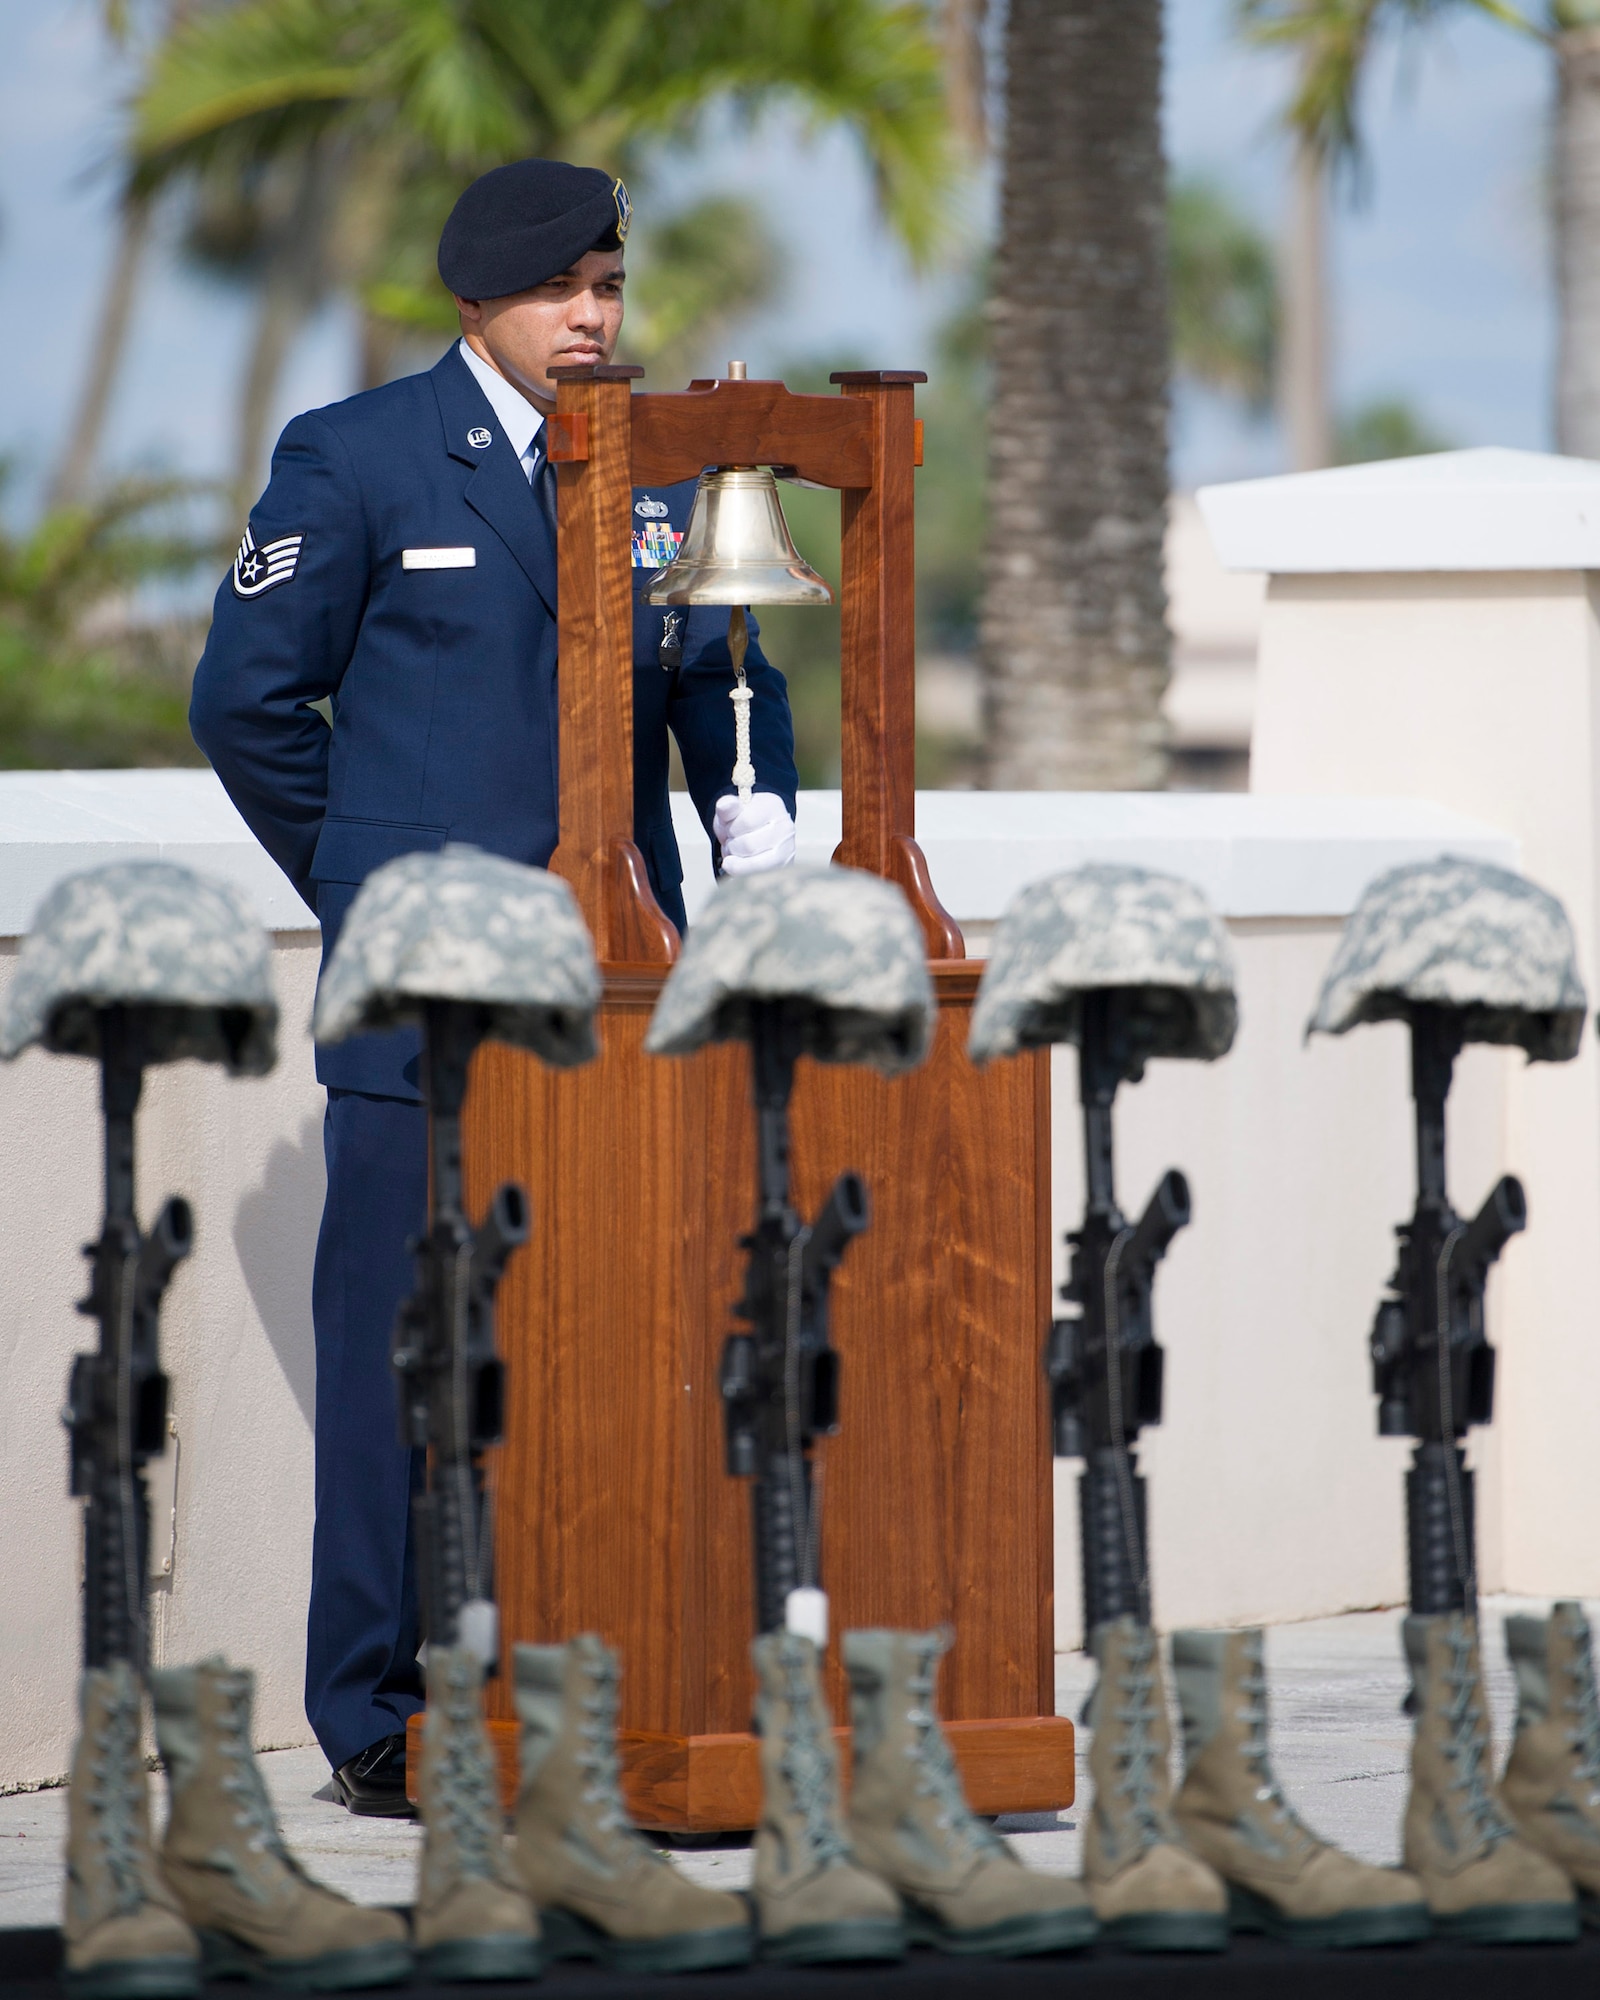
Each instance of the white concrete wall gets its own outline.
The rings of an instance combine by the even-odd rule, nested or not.
[[[1264,792],[1389,792],[1402,770],[1416,793],[1487,818],[1518,835],[1525,872],[1562,899],[1576,931],[1581,970],[1593,998],[1600,969],[1600,642],[1594,575],[1571,572],[1274,577],[1264,624],[1253,786]],[[1600,1296],[1600,1052],[1592,1025],[1573,1064],[1518,1066],[1509,1086],[1507,1162],[1528,1184],[1530,1223],[1526,1246],[1508,1262],[1496,1436],[1507,1463],[1502,1499],[1508,1590],[1592,1592],[1600,1588],[1600,1455],[1593,1446],[1600,1409],[1600,1340],[1595,1339],[1595,1305]],[[1476,1206],[1479,1190],[1469,1183],[1456,1190],[1457,1207]]]

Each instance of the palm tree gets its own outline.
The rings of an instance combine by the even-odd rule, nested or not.
[[[1254,413],[1264,412],[1272,398],[1279,362],[1281,304],[1277,266],[1271,243],[1217,183],[1203,176],[1187,176],[1174,183],[1168,203],[1168,245],[1173,362],[1178,373],[1210,389],[1233,395]]]
[[[51,476],[45,504],[52,509],[82,503],[89,490],[120,363],[126,346],[139,279],[150,240],[153,220],[151,196],[141,190],[127,189],[118,201],[115,251],[91,342],[90,354],[64,449]]]
[[[154,219],[150,191],[129,181],[121,190],[117,205],[116,245],[91,344],[89,357],[67,441],[49,482],[46,505],[52,509],[83,503],[90,485],[121,360],[126,347],[140,276],[149,247]],[[102,24],[114,46],[126,53],[136,29],[127,0],[102,0]],[[186,13],[190,0],[171,0],[164,23],[169,29]]]
[[[188,650],[187,633],[164,645],[161,627],[128,617],[130,601],[142,583],[190,577],[198,566],[214,566],[220,552],[214,538],[194,528],[196,490],[182,481],[131,479],[113,484],[88,502],[53,508],[26,530],[0,529],[0,768],[192,763],[199,760],[187,727],[188,674],[177,658]],[[0,462],[0,493],[10,469]]]
[[[382,353],[382,337],[426,324],[440,299],[431,257],[445,214],[468,179],[503,160],[543,152],[633,172],[650,142],[685,137],[712,102],[729,100],[746,114],[786,101],[814,120],[854,132],[871,166],[885,213],[915,255],[927,256],[939,234],[950,166],[937,41],[917,0],[590,0],[579,8],[560,0],[313,0],[213,0],[167,41],[135,110],[134,146],[141,183],[259,169],[262,163],[337,157],[337,197],[311,203],[337,250],[337,266],[368,312],[370,353]]]
[[[1162,565],[1167,476],[1168,326],[1164,163],[1160,128],[1162,33],[1161,0],[1011,0],[1006,28],[1001,223],[993,284],[990,499],[981,636],[989,784],[1006,787],[1154,788],[1166,781],[1166,735],[1159,707],[1170,669]]]
[[[1318,147],[1296,133],[1294,140],[1289,209],[1284,240],[1283,315],[1278,403],[1292,471],[1311,471],[1330,465],[1335,452],[1331,378],[1328,249],[1328,179],[1326,158]]]
[[[1554,417],[1558,450],[1600,459],[1600,0],[1541,0],[1537,14],[1503,0],[1237,0],[1245,30],[1264,45],[1292,47],[1301,59],[1300,79],[1287,116],[1304,146],[1331,163],[1359,166],[1363,152],[1358,108],[1361,86],[1373,51],[1386,33],[1430,24],[1451,12],[1474,12],[1548,44],[1558,68],[1552,150],[1555,268],[1558,302],[1558,349]]]

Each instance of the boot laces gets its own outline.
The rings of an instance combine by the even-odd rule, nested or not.
[[[124,1699],[119,1695],[106,1704],[101,1726],[93,1738],[89,1766],[93,1782],[90,1798],[93,1825],[111,1881],[112,1895],[116,1914],[131,1914],[147,1900],[147,1889],[143,1867],[144,1843],[140,1793],[145,1784],[139,1741],[140,1716],[138,1698]]]
[[[832,1764],[821,1738],[812,1687],[805,1669],[805,1653],[799,1642],[783,1644],[778,1651],[784,1674],[785,1723],[780,1767],[803,1827],[804,1837],[814,1865],[821,1867],[849,1859],[851,1850],[838,1824]]]
[[[476,1725],[479,1721],[478,1676],[466,1662],[452,1657],[444,1673],[446,1691],[444,1745],[438,1768],[437,1804],[444,1830],[454,1843],[458,1872],[463,1879],[497,1879],[500,1811],[491,1764],[482,1754]]]
[[[1264,1807],[1284,1834],[1314,1845],[1320,1844],[1284,1796],[1269,1759],[1267,1686],[1264,1665],[1259,1658],[1251,1658],[1239,1684],[1244,1703],[1236,1713],[1246,1732],[1240,1756],[1256,1781],[1255,1802]]]
[[[590,1667],[590,1687],[580,1700],[584,1719],[578,1726],[577,1764],[584,1781],[582,1800],[596,1809],[595,1830],[601,1835],[666,1866],[671,1866],[633,1826],[622,1799],[616,1733],[620,1673],[614,1658],[607,1653]]]
[[[1450,1658],[1442,1678],[1451,1694],[1442,1711],[1449,1730],[1444,1752],[1458,1772],[1448,1789],[1462,1794],[1461,1813],[1480,1843],[1490,1850],[1512,1835],[1513,1829],[1496,1806],[1489,1785],[1489,1733],[1479,1694],[1479,1680],[1472,1635],[1453,1620],[1449,1636]]]
[[[1600,1806],[1600,1698],[1597,1694],[1590,1634],[1586,1621],[1578,1620],[1572,1632],[1573,1647],[1566,1669],[1574,1690],[1563,1706],[1575,1717],[1569,1743],[1576,1755],[1575,1778],[1588,1787],[1587,1804],[1592,1808]]]
[[[949,1836],[954,1847],[975,1854],[1007,1852],[998,1836],[969,1809],[947,1740],[934,1710],[936,1664],[943,1647],[937,1644],[920,1647],[907,1682],[913,1704],[906,1713],[914,1735],[905,1753],[915,1764],[915,1792],[936,1802],[936,1827]]]
[[[1126,1803],[1128,1822],[1139,1853],[1174,1837],[1159,1803],[1160,1749],[1155,1730],[1156,1714],[1155,1697],[1159,1688],[1153,1632],[1140,1625],[1129,1640],[1122,1666],[1113,1683],[1114,1718],[1122,1726],[1114,1738],[1114,1752],[1120,1773],[1113,1794]]]
[[[246,1837],[251,1853],[271,1855],[298,1875],[298,1866],[283,1843],[274,1810],[252,1751],[249,1735],[249,1689],[244,1675],[219,1676],[215,1683],[222,1697],[217,1734],[217,1750],[229,1767],[220,1784],[232,1801],[234,1824]]]

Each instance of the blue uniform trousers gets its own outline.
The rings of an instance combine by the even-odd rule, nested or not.
[[[324,1130],[327,1193],[314,1266],[313,1311],[317,1370],[315,1412],[315,1514],[306,1673],[306,1712],[320,1744],[334,1768],[403,1726],[423,1706],[418,1599],[410,1498],[421,1486],[424,1456],[400,1445],[390,1351],[397,1309],[414,1285],[414,1265],[406,1244],[426,1228],[427,1168],[425,1111],[419,1103],[334,1088],[329,1090]]]

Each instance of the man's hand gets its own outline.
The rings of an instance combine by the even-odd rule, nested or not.
[[[781,799],[771,793],[757,793],[747,800],[730,794],[718,799],[714,815],[714,829],[721,851],[723,873],[732,876],[763,872],[793,863],[796,849],[795,825]]]

